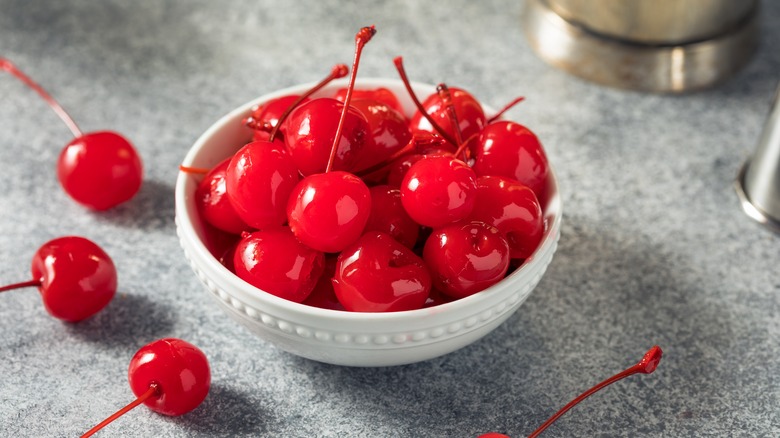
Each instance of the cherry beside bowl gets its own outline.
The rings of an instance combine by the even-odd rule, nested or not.
[[[331,364],[354,366],[387,366],[405,364],[431,359],[457,350],[483,337],[515,313],[541,279],[556,250],[561,228],[561,201],[556,187],[545,210],[545,236],[533,256],[501,282],[469,297],[430,308],[392,313],[367,313],[327,310],[296,303],[266,293],[245,282],[225,268],[207,249],[205,232],[193,200],[199,177],[180,172],[175,188],[176,230],[185,255],[195,273],[218,304],[228,315],[265,340],[286,351],[307,358]],[[302,84],[262,96],[230,112],[205,131],[190,149],[183,161],[184,166],[211,168],[232,154],[249,141],[252,133],[241,123],[254,105],[288,94],[302,94],[314,84]],[[398,96],[408,116],[415,110],[400,80],[386,79],[365,79],[357,81],[357,88],[388,88]],[[314,96],[331,96],[339,88],[346,86],[346,80],[335,81]],[[435,86],[416,83],[412,85],[417,94],[423,97],[435,92]],[[485,107],[486,114],[493,114],[495,110]]]

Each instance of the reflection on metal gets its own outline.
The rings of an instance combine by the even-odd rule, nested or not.
[[[736,188],[743,208],[749,216],[777,232],[780,232],[780,83],[775,96],[773,105],[761,135],[755,154],[741,169],[736,182]]]
[[[749,61],[758,43],[758,3],[752,0],[527,0],[523,17],[524,30],[532,47],[546,62],[578,76],[605,85],[645,91],[678,93],[708,87],[731,76]]]

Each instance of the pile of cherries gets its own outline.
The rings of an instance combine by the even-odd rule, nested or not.
[[[534,253],[544,234],[543,210],[555,188],[545,153],[536,135],[516,122],[497,120],[506,109],[488,119],[478,101],[467,91],[442,85],[421,103],[412,90],[399,56],[394,62],[417,110],[408,120],[396,95],[386,88],[355,90],[354,85],[362,48],[376,32],[372,26],[359,31],[349,85],[329,97],[309,98],[330,80],[347,75],[347,66],[337,65],[326,79],[303,95],[284,96],[258,105],[244,123],[254,130],[252,141],[212,169],[181,168],[185,172],[205,173],[194,198],[203,221],[217,230],[234,235],[231,246],[211,250],[236,275],[262,290],[292,301],[326,308],[362,312],[385,312],[411,310],[469,296],[497,283]]]

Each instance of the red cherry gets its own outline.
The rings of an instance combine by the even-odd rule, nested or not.
[[[153,383],[157,385],[156,395],[143,403],[155,412],[170,416],[182,415],[191,411],[201,404],[208,394],[211,379],[208,361],[204,353],[194,345],[179,339],[167,338],[150,343],[137,351],[129,363],[128,378],[131,389],[137,397],[145,393]]]
[[[481,176],[496,175],[516,180],[532,189],[544,208],[551,193],[552,176],[550,175],[548,161],[542,146],[537,137],[527,128],[517,123],[508,121],[498,121],[485,127],[479,137],[475,153],[475,161],[473,168],[477,175]]]
[[[31,269],[33,280],[1,287],[0,292],[28,286],[37,286],[46,309],[53,317],[69,322],[78,322],[95,314],[107,306],[114,296],[117,288],[117,273],[112,260],[103,250],[94,243],[82,237],[70,236],[51,240],[40,247],[33,256]]]
[[[353,99],[358,100],[368,99],[369,100],[381,102],[399,113],[403,114],[404,110],[397,97],[392,91],[383,87],[379,87],[381,88],[362,90],[353,90]],[[347,87],[338,89],[333,97],[338,100],[344,103],[348,88]]]
[[[451,87],[449,89],[458,118],[460,130],[464,139],[479,133],[486,125],[486,118],[479,102],[468,92],[459,88]],[[427,112],[447,134],[455,138],[456,132],[448,114],[446,107],[438,93],[434,93],[424,100],[422,104]],[[410,121],[410,128],[413,132],[420,131],[435,132],[434,126],[418,111],[412,117]]]
[[[304,176],[325,172],[336,136],[335,128],[339,123],[344,104],[334,99],[321,98],[312,100],[300,106],[293,111],[286,122],[285,142],[296,167]],[[370,144],[373,140],[370,127],[364,115],[355,108],[347,107],[347,113],[342,133],[339,137],[333,168],[339,170],[353,170],[360,152],[367,148],[371,148]]]
[[[232,157],[225,174],[227,195],[237,214],[247,224],[254,228],[260,229],[284,224],[286,220],[285,207],[288,199],[299,178],[297,170],[290,156],[267,141],[260,141],[247,144]]]
[[[88,438],[127,412],[143,403],[150,409],[163,415],[176,416],[186,414],[200,405],[209,393],[211,379],[210,368],[205,354],[195,346],[183,340],[172,338],[158,340],[144,346],[135,353],[130,362],[128,373],[129,384],[137,399],[115,413],[84,434],[81,438]]]
[[[457,147],[458,143],[452,134],[449,133],[439,125],[435,119],[429,114],[423,104],[420,102],[413,89],[403,66],[403,60],[401,56],[394,58],[394,64],[405,87],[409,96],[417,109],[417,113],[419,114],[427,120],[432,129],[431,131],[424,131],[412,130],[413,135],[416,135],[421,132],[435,132],[439,135],[448,143],[454,147]],[[448,110],[446,113],[448,118],[450,115]]]
[[[262,290],[276,296],[299,303],[305,300],[312,291],[324,269],[324,255],[306,246],[298,241],[288,227],[277,227],[245,235],[236,247],[234,258],[235,273],[245,281]]]
[[[431,278],[423,261],[408,248],[404,246],[387,234],[371,230],[343,251],[338,258],[333,284],[336,295],[347,310],[362,312],[389,312],[419,309],[424,305],[431,289]]]
[[[141,161],[137,153],[129,141],[117,133],[108,131],[83,134],[71,141],[61,152],[57,167],[58,178],[65,191],[76,201],[95,210],[106,210],[131,199],[140,189],[143,171]]]
[[[199,212],[205,221],[218,229],[234,234],[240,234],[241,232],[249,230],[250,227],[241,219],[228,198],[226,188],[226,172],[231,159],[229,158],[224,160],[207,173],[197,188],[195,195],[195,202]]]
[[[370,188],[371,198],[371,211],[365,231],[380,231],[389,234],[400,243],[409,248],[414,248],[419,234],[420,226],[410,218],[403,207],[401,200],[401,194],[399,190],[386,185],[378,185]]]
[[[401,186],[402,203],[410,217],[420,224],[434,228],[461,220],[468,216],[473,209],[476,197],[476,176],[473,170],[460,160],[444,156],[428,156],[413,164],[403,179]]]
[[[497,228],[506,239],[509,245],[511,258],[522,259],[530,257],[542,240],[544,229],[542,213],[538,200],[532,190],[516,181],[498,176],[484,176],[477,179],[477,192],[475,206],[468,219],[472,221],[480,221]]]
[[[367,223],[371,210],[371,195],[369,189],[361,179],[350,173],[339,171],[310,175],[299,182],[292,191],[287,207],[287,217],[289,225],[296,237],[306,245],[319,251],[332,253],[341,251],[360,237]]]
[[[408,144],[411,139],[411,134],[409,130],[407,121],[403,114],[383,103],[373,100],[352,100],[351,106],[361,112],[366,118],[372,138],[357,155],[357,159],[353,167],[353,172],[359,172],[383,162]]]
[[[495,227],[479,222],[455,224],[434,230],[433,234],[427,240],[423,250],[423,257],[432,275],[434,287],[454,298],[462,298],[483,290],[504,278],[509,266],[509,248],[506,241]]]
[[[18,78],[42,97],[68,127],[75,137],[63,150],[59,157],[57,167],[58,178],[65,192],[72,198],[81,204],[95,210],[106,210],[129,200],[139,191],[142,181],[143,170],[140,157],[130,142],[118,133],[107,131],[95,132],[84,134],[63,108],[40,86],[22,72],[10,61],[0,58],[0,70],[4,70]]]

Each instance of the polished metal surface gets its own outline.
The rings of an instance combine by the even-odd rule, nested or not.
[[[669,18],[666,13],[644,14],[642,7],[646,2],[642,1],[625,2],[621,0],[584,2],[555,0],[527,0],[522,20],[525,33],[532,47],[540,57],[555,66],[580,77],[605,85],[642,91],[680,93],[709,87],[730,77],[749,61],[758,43],[758,18],[756,2],[724,2],[743,4],[724,8],[732,13],[732,22],[716,11],[705,13],[702,8],[696,8],[697,13],[713,21],[693,21],[687,13],[674,20],[683,24],[659,23]],[[718,4],[723,2],[700,0],[700,4]],[[659,40],[664,31],[669,31],[669,39]],[[682,37],[695,39],[678,44]],[[714,33],[715,26],[727,26]],[[686,5],[693,0],[679,2]],[[621,18],[617,14],[628,14]]]
[[[752,218],[780,233],[780,85],[779,83],[772,107],[753,157],[744,164],[737,178],[736,188],[744,210]]]
[[[757,0],[546,0],[551,9],[565,19],[603,35],[639,43],[674,45],[684,44],[716,37],[736,26],[752,13],[757,6]]]

